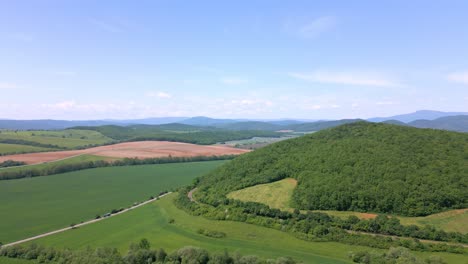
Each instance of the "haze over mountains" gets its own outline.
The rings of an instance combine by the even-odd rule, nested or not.
[[[37,129],[64,129],[79,126],[94,126],[115,125],[119,126],[138,125],[160,125],[177,123],[197,127],[211,127],[228,130],[264,130],[268,131],[289,130],[300,132],[315,131],[348,123],[352,123],[358,121],[363,121],[364,119],[319,120],[287,119],[269,120],[247,119],[221,119],[200,116],[196,117],[165,117],[138,119],[122,120],[79,120],[12,120],[6,119],[0,120],[0,129],[16,129],[20,130]],[[380,117],[370,118],[365,121],[374,122],[382,122],[392,124],[411,126],[421,128],[428,128],[448,130],[463,132],[468,132],[468,112],[446,112],[426,110],[422,110],[411,113],[387,117]]]

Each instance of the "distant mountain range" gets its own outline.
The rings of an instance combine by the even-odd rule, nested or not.
[[[468,112],[445,112],[429,110],[420,110],[415,112],[406,114],[398,115],[387,117],[380,117],[372,118],[368,119],[368,121],[375,122],[381,122],[385,121],[394,120],[406,123],[412,122],[418,120],[434,120],[442,117],[453,116],[464,115],[468,115]]]
[[[0,129],[8,129],[29,130],[34,129],[45,130],[64,129],[74,127],[111,125],[123,126],[134,125],[150,125],[181,124],[197,128],[207,127],[228,130],[259,130],[270,131],[289,130],[299,132],[305,132],[316,131],[340,125],[364,120],[360,119],[324,120],[319,121],[286,119],[278,120],[260,120],[238,119],[218,119],[199,116],[197,117],[170,117],[152,118],[128,120],[88,120],[80,121],[58,120],[10,120],[6,119],[0,120]],[[424,110],[412,113],[387,117],[370,118],[365,121],[380,122],[398,125],[458,131],[461,132],[468,132],[468,112],[445,112]]]

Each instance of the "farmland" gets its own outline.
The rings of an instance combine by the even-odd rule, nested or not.
[[[191,183],[193,179],[221,165],[225,161],[212,161],[208,162],[201,162],[170,164],[117,167],[92,169],[42,177],[0,181],[0,194],[2,218],[0,222],[0,241],[4,243],[17,240],[84,221],[118,208],[127,207],[135,202],[146,200],[152,195],[156,195],[162,191],[177,188]]]
[[[61,151],[23,154],[14,155],[0,156],[0,162],[7,160],[23,161],[28,164],[33,164],[57,160],[84,154],[90,154],[103,157],[112,158],[152,158],[173,156],[174,157],[212,156],[216,156],[236,154],[241,154],[249,151],[225,146],[204,146],[192,144],[176,142],[158,141],[145,141],[143,142],[129,142],[91,148],[80,150]]]
[[[0,155],[10,154],[15,153],[22,153],[33,152],[48,151],[53,150],[52,148],[48,148],[42,147],[32,146],[17,144],[12,144],[0,143]]]
[[[238,251],[244,254],[253,254],[266,257],[283,256],[289,256],[307,263],[350,263],[347,256],[350,251],[370,250],[369,248],[358,246],[353,246],[330,242],[309,242],[298,239],[291,235],[280,231],[249,224],[237,222],[209,220],[202,217],[190,215],[174,206],[172,201],[176,194],[173,194],[160,200],[122,215],[114,217],[98,223],[37,240],[38,244],[57,247],[69,247],[73,249],[86,248],[88,245],[92,247],[116,247],[122,252],[126,251],[130,243],[138,241],[142,238],[147,238],[155,249],[161,247],[169,251],[188,245],[205,248],[211,251]],[[440,255],[450,263],[462,263],[466,258],[462,255],[443,253],[414,253],[421,256]],[[227,233],[225,238],[210,238],[196,231],[200,229]]]
[[[111,138],[107,137],[96,131],[68,129],[67,130],[49,131],[41,131],[43,130],[35,131],[20,131],[0,130],[0,140],[1,142],[9,140],[17,140],[31,142],[44,145],[50,145],[65,149],[69,149],[91,145],[97,145],[112,142]],[[21,145],[27,145],[26,143]]]
[[[73,156],[69,158],[48,162],[37,164],[22,166],[8,167],[0,169],[0,174],[4,172],[10,172],[14,171],[15,172],[31,170],[39,170],[50,169],[56,166],[78,163],[83,162],[103,160],[115,160],[111,158],[106,158],[98,156],[92,155],[82,154],[84,155]]]

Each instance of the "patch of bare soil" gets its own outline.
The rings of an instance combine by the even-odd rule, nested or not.
[[[210,145],[198,145],[186,143],[161,141],[142,141],[140,142],[129,142],[80,150],[48,152],[21,154],[14,155],[0,156],[0,162],[8,160],[22,161],[28,164],[34,164],[54,161],[67,158],[78,155],[85,154],[89,154],[111,158],[139,158],[141,159],[148,158],[169,157],[167,156],[178,157],[211,156],[232,155],[236,155],[248,152],[248,150],[239,149],[228,146]]]

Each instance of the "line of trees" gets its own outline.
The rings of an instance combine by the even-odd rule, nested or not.
[[[204,249],[188,246],[175,251],[171,253],[166,253],[165,249],[151,249],[151,245],[147,239],[143,239],[138,242],[130,245],[128,253],[124,256],[114,248],[100,248],[94,249],[88,248],[84,250],[76,250],[47,248],[33,244],[25,247],[17,245],[17,246],[4,247],[0,249],[0,256],[11,258],[34,260],[40,263],[75,264],[93,264],[97,263],[106,264],[149,264],[153,263],[178,264],[186,263],[207,264],[287,264],[293,264],[297,263],[293,259],[285,257],[281,257],[277,259],[263,259],[253,255],[243,256],[237,253],[231,254],[226,251],[222,253],[211,253]]]
[[[166,157],[141,159],[135,158],[126,158],[114,161],[106,161],[102,160],[71,163],[57,164],[56,166],[52,166],[40,169],[36,168],[22,168],[18,170],[0,171],[0,180],[7,180],[51,175],[93,168],[117,166],[132,166],[139,165],[158,164],[173,163],[192,162],[205,161],[224,160],[233,159],[236,155],[222,155],[220,156],[205,156],[183,157],[174,157],[170,156]]]
[[[26,163],[21,161],[7,160],[3,162],[0,162],[0,168],[4,168],[8,167],[19,166],[26,165]]]
[[[198,203],[191,202],[187,196],[190,187],[181,191],[175,201],[176,205],[194,215],[201,215],[211,219],[237,221],[263,226],[291,233],[301,239],[313,241],[335,241],[355,245],[367,246],[385,249],[399,246],[421,251],[431,251],[436,252],[440,251],[456,253],[467,253],[466,249],[460,246],[450,245],[446,243],[422,243],[417,239],[428,239],[447,242],[468,243],[468,235],[452,232],[447,232],[430,227],[421,228],[414,225],[402,226],[397,218],[392,218],[382,215],[370,220],[362,220],[354,216],[345,219],[318,212],[312,212],[302,213],[298,210],[292,213],[270,208],[266,205],[252,202],[245,202],[229,199],[219,200],[216,205],[203,204],[204,201],[197,198]],[[358,232],[366,232],[376,234],[402,236],[411,238],[394,238],[387,236],[374,236]]]
[[[397,263],[414,264],[447,264],[441,257],[437,256],[431,256],[427,259],[423,259],[411,253],[408,249],[401,247],[391,247],[388,251],[384,253],[370,252],[366,251],[352,252],[349,254],[349,258],[355,263],[370,264],[393,264]]]

